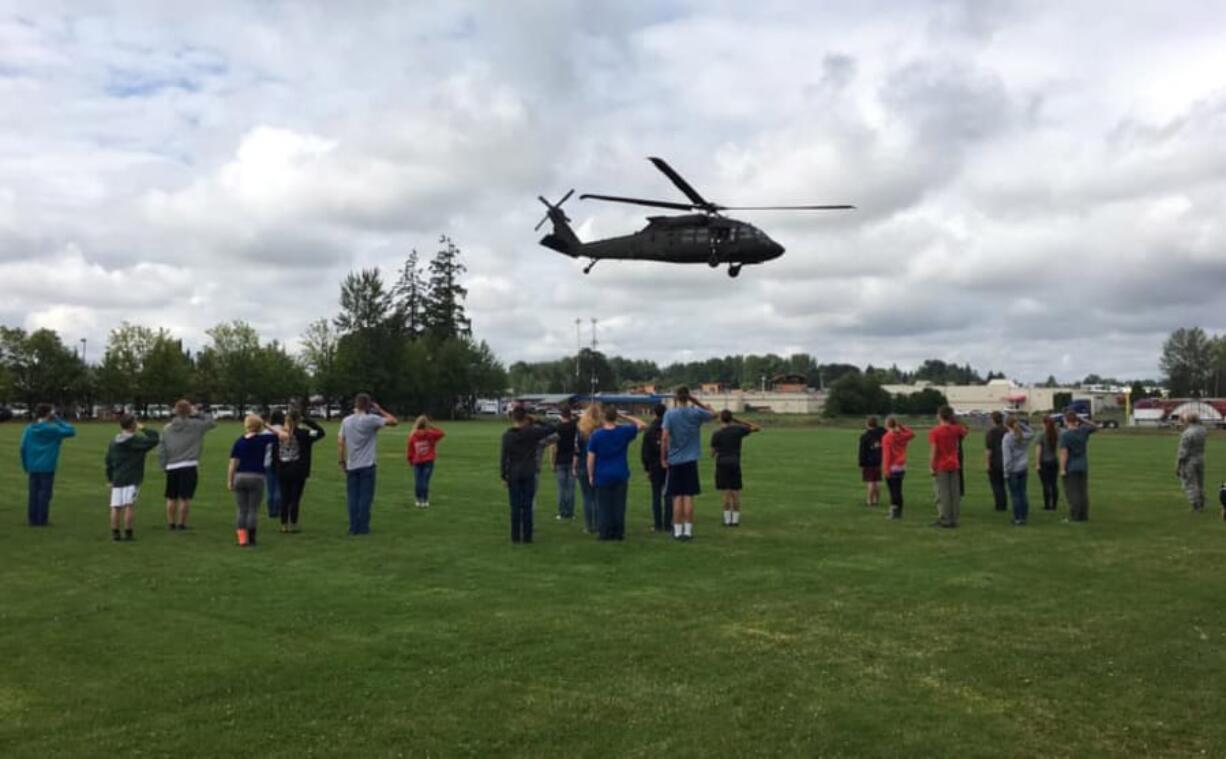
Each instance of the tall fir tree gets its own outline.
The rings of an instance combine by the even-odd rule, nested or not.
[[[412,340],[419,338],[425,331],[425,310],[428,291],[426,282],[423,277],[417,250],[413,248],[401,269],[398,281],[393,289],[393,317],[397,326],[401,332]]]
[[[460,258],[461,251],[448,236],[442,235],[439,240],[441,247],[429,264],[428,293],[424,309],[424,323],[430,336],[439,339],[471,336],[471,320],[467,317],[464,302],[468,292],[460,283],[460,278],[467,270]]]

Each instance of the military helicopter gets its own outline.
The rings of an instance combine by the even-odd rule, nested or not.
[[[581,194],[580,199],[591,199],[686,211],[700,212],[674,216],[650,216],[644,228],[632,234],[587,242],[581,241],[569,225],[570,220],[560,207],[574,194],[573,188],[556,203],[551,203],[541,196],[537,197],[547,208],[546,216],[535,226],[536,231],[547,221],[553,222],[553,231],[540,240],[541,245],[573,258],[585,257],[591,260],[582,271],[587,275],[599,260],[644,260],[686,264],[705,263],[714,268],[727,263],[729,277],[737,277],[744,265],[761,263],[780,257],[785,249],[752,224],[723,216],[722,211],[779,210],[844,210],[856,208],[851,205],[755,206],[728,207],[707,201],[665,161],[657,157],[649,157],[650,161],[689,199],[688,203],[634,198],[597,194]]]

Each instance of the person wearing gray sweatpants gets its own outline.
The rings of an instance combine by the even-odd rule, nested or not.
[[[235,494],[236,512],[235,526],[237,543],[241,548],[255,546],[260,506],[263,499],[265,474],[264,463],[266,447],[278,438],[274,433],[268,432],[262,419],[255,415],[248,415],[244,421],[245,434],[236,440],[231,449],[228,476],[228,489]]]

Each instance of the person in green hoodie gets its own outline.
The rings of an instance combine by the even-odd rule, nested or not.
[[[76,432],[73,426],[58,418],[50,404],[39,404],[35,409],[35,421],[24,430],[20,445],[20,453],[23,470],[28,474],[28,522],[30,526],[43,527],[48,525],[50,504],[61,444],[64,439],[75,436]]]
[[[156,431],[144,429],[133,415],[125,414],[119,420],[121,431],[109,444],[106,459],[106,476],[111,489],[110,508],[110,523],[113,541],[120,541],[120,522],[122,517],[124,529],[123,539],[131,541],[133,537],[134,504],[144,477],[146,455],[159,444],[159,436]]]

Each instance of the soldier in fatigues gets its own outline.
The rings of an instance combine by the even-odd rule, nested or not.
[[[1186,428],[1180,438],[1178,453],[1176,474],[1180,478],[1185,493],[1194,511],[1201,512],[1204,507],[1204,452],[1207,433],[1201,424],[1197,413],[1188,413],[1183,418]]]

